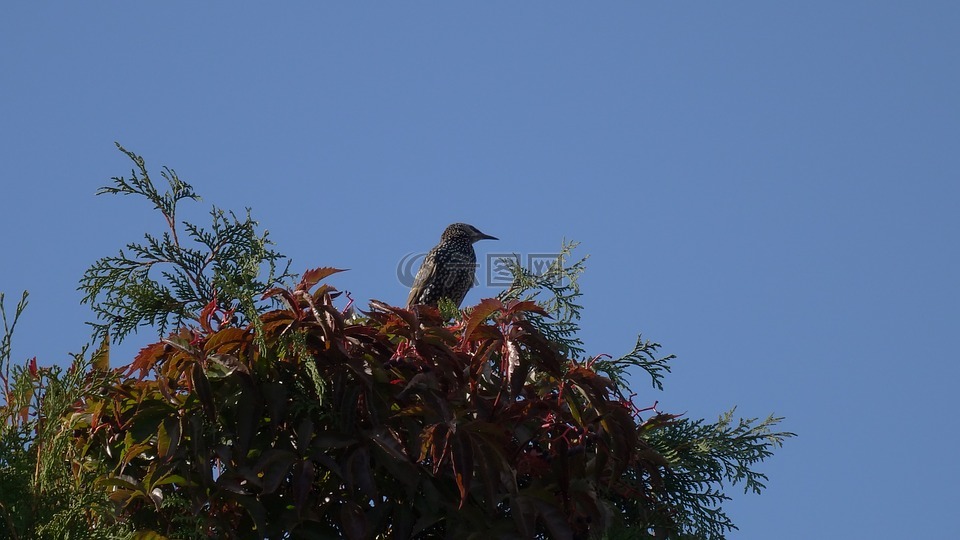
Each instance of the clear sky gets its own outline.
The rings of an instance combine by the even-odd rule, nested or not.
[[[960,187],[960,3],[891,1],[837,2],[327,2],[273,4],[168,2],[161,8],[122,2],[7,2],[0,10],[0,286],[12,300],[28,288],[32,302],[14,342],[14,356],[61,364],[88,339],[89,310],[79,304],[77,281],[88,264],[163,224],[142,200],[93,196],[112,176],[129,174],[130,162],[112,147],[114,140],[143,155],[153,170],[170,165],[205,198],[183,217],[202,221],[209,204],[241,210],[247,205],[298,269],[327,265],[352,269],[331,281],[359,298],[403,303],[407,290],[395,276],[403,256],[432,247],[446,224],[463,220],[502,240],[478,244],[479,252],[554,252],[564,237],[581,241],[581,253],[592,255],[584,279],[584,337],[591,352],[618,355],[632,348],[637,331],[679,357],[662,393],[638,377],[639,401],[659,399],[663,410],[712,419],[735,404],[743,416],[785,415],[783,428],[800,434],[761,468],[771,476],[764,496],[738,494],[728,506],[742,539],[959,538],[957,457]],[[152,338],[143,331],[115,351],[114,366]],[[466,297],[469,304],[498,290],[481,286]]]

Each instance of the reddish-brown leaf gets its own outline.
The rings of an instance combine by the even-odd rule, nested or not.
[[[552,317],[546,312],[544,308],[532,300],[521,301],[517,300],[511,300],[506,306],[504,316],[510,316],[522,312],[532,312],[550,318]]]
[[[282,288],[273,288],[268,290],[262,295],[261,299],[266,299],[275,296],[279,296],[283,299],[287,306],[294,316],[295,320],[302,320],[304,316],[303,310],[300,305],[298,298],[293,292]]]
[[[628,409],[618,404],[608,407],[601,419],[601,423],[604,433],[604,438],[610,450],[610,463],[613,468],[613,477],[619,477],[627,466],[636,446],[637,436],[636,438],[637,429],[632,415]]]
[[[296,455],[292,452],[287,450],[271,448],[265,451],[255,466],[258,475],[261,479],[263,493],[271,493],[277,490],[281,483],[287,476],[296,459]]]
[[[258,430],[262,419],[263,401],[254,385],[245,374],[237,376],[236,380],[241,382],[243,387],[238,399],[236,413],[236,438],[234,445],[237,451],[243,456],[249,449],[251,440]]]
[[[574,533],[570,526],[566,512],[559,505],[552,501],[548,501],[543,498],[537,497],[535,501],[536,508],[539,515],[539,519],[546,527],[550,534],[550,538],[557,540],[573,540]]]
[[[142,348],[135,358],[133,362],[128,365],[126,375],[131,375],[135,370],[140,370],[139,379],[142,380],[155,364],[164,354],[165,344],[160,341]]]
[[[376,458],[377,464],[383,466],[393,477],[402,482],[412,491],[417,488],[420,469],[415,466],[405,448],[399,444],[395,437],[388,434],[374,434],[370,440],[374,443],[371,454]]]
[[[360,446],[347,457],[347,462],[343,468],[347,476],[346,480],[349,487],[361,490],[369,499],[377,500],[377,492],[372,470],[369,450],[364,446]]]
[[[276,310],[265,313],[261,316],[261,320],[263,327],[264,336],[272,337],[279,330],[281,332],[296,321],[293,315],[289,310]]]
[[[567,379],[573,382],[586,391],[593,403],[596,404],[607,401],[613,388],[613,384],[611,380],[598,374],[592,370],[582,366],[577,366],[570,369],[567,374]]]
[[[510,497],[510,510],[522,538],[535,538],[537,510],[534,500],[530,497],[523,494],[518,494]]]
[[[549,374],[557,378],[561,378],[565,359],[557,351],[556,345],[552,343],[531,325],[529,321],[524,320],[515,322],[515,326],[523,329],[523,334],[519,339],[531,353],[531,358],[537,368],[545,371]]]
[[[363,512],[359,505],[351,501],[344,501],[341,507],[340,517],[344,535],[347,540],[364,540],[371,537],[368,533],[367,523]]]
[[[344,269],[340,269],[329,267],[318,268],[310,269],[304,272],[300,282],[297,286],[297,290],[306,292],[319,282],[321,280],[333,274],[345,271]]]
[[[393,314],[400,318],[405,323],[407,327],[414,331],[418,331],[420,324],[418,314],[414,311],[393,306],[377,300],[370,300],[370,306],[374,309]]]
[[[204,372],[202,366],[198,364],[193,364],[190,370],[191,382],[204,411],[210,419],[215,418],[216,409],[209,381]]]
[[[211,323],[212,317],[217,308],[217,301],[215,296],[206,305],[201,311],[198,318],[198,321],[202,329],[208,333],[213,332]]]
[[[209,339],[205,342],[203,347],[205,352],[210,353],[219,353],[221,354],[237,352],[248,342],[250,337],[246,329],[234,328],[231,327],[222,329],[212,334]]]
[[[303,460],[297,462],[293,471],[293,498],[295,503],[295,507],[298,511],[302,511],[306,504],[315,479],[315,466],[313,460]]]
[[[503,334],[497,326],[482,324],[475,327],[472,331],[470,339],[472,341],[481,341],[491,339],[497,339],[495,340],[503,339]]]
[[[465,327],[461,341],[461,346],[465,346],[472,338],[472,333],[489,317],[497,311],[502,311],[504,307],[501,301],[495,298],[482,299],[465,318]]]
[[[473,474],[474,461],[473,458],[473,448],[469,437],[465,432],[452,433],[450,454],[455,478],[460,494],[461,499],[459,507],[462,509],[469,495],[469,491]]]

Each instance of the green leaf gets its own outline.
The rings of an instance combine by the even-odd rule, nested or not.
[[[97,351],[93,355],[91,359],[91,365],[95,370],[106,371],[110,369],[109,356],[110,345],[109,335],[105,335]]]

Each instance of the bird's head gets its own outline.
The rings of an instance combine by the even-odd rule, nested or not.
[[[471,225],[463,223],[454,223],[447,227],[441,237],[442,241],[458,239],[465,239],[473,243],[479,240],[487,239],[498,240],[498,238],[483,233]]]

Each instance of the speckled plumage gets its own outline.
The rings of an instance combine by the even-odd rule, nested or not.
[[[428,252],[418,272],[408,298],[407,305],[421,304],[436,305],[440,299],[446,297],[459,307],[474,281],[476,268],[476,256],[472,244],[481,239],[498,239],[481,232],[471,225],[460,223],[454,223],[447,227],[441,237],[440,243]]]

